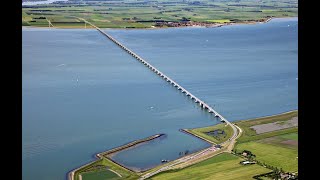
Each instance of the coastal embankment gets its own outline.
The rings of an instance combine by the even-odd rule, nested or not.
[[[200,139],[214,145],[215,145],[217,144],[213,142],[208,139],[206,139],[202,137],[188,131],[188,129],[179,129],[181,130],[178,130],[182,132],[190,135]]]
[[[118,147],[112,149],[101,153],[96,154],[96,157],[101,158],[106,157],[104,158],[108,158],[113,154],[118,152],[132,147],[138,145],[142,143],[147,142],[160,137],[166,135],[164,134],[157,134],[143,139],[137,140],[134,141]]]
[[[125,169],[128,171],[133,172],[140,172],[132,169],[130,169],[119,163],[111,159],[112,155],[121,151],[126,150],[130,148],[134,147],[143,143],[145,143],[164,136],[166,135],[162,133],[158,134],[156,134],[145,138],[133,141],[115,148],[99,153],[98,153],[94,156],[99,159],[91,162],[81,166],[73,170],[68,173],[68,179],[71,180],[75,180],[75,175],[80,173],[82,171],[89,168],[92,165],[96,163],[100,160],[107,159],[112,162]]]

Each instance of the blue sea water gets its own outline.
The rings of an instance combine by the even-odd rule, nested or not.
[[[23,179],[28,180],[40,179],[45,180],[64,179],[68,171],[93,160],[94,153],[101,152],[129,142],[159,133],[166,133],[166,137],[117,154],[114,159],[130,167],[145,169],[161,163],[161,159],[176,159],[181,151],[196,151],[209,146],[205,142],[180,132],[179,129],[199,127],[217,124],[217,120],[201,109],[189,99],[111,42],[95,30],[63,29],[23,28],[22,55],[23,78],[22,85],[22,147]],[[298,77],[297,18],[274,19],[266,24],[224,26],[219,28],[184,28],[149,30],[106,30],[110,34],[195,95],[209,104],[231,121],[269,115],[297,109]]]

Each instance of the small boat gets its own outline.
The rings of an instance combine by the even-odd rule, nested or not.
[[[169,161],[164,159],[160,161],[163,163],[163,162],[167,162]]]

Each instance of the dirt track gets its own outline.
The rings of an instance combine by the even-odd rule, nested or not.
[[[250,127],[253,128],[256,132],[257,134],[261,134],[262,133],[274,131],[298,126],[298,117],[294,117],[290,120],[286,121],[282,124],[278,123],[280,122],[276,122],[265,124],[257,125]]]

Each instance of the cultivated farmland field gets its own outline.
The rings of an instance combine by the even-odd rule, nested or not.
[[[289,148],[293,149],[298,150],[298,134],[296,133],[288,133],[290,134],[286,134],[272,137],[264,139],[257,141],[255,141],[261,143],[270,144],[276,146],[284,147],[285,148]]]
[[[236,146],[237,151],[248,150],[255,154],[258,161],[264,162],[272,166],[280,168],[283,168],[284,171],[295,172],[298,170],[298,150],[296,149],[287,148],[279,146],[257,142],[253,141],[253,142],[242,143]]]
[[[51,4],[23,6],[22,11],[22,21],[24,26],[48,26],[48,23],[38,18],[45,18],[51,21],[54,27],[67,28],[85,28],[84,23],[75,23],[77,19],[70,16],[75,16],[83,18],[102,28],[150,28],[156,25],[156,22],[180,22],[186,20],[196,22],[203,22],[226,23],[232,22],[237,23],[257,21],[268,19],[270,17],[291,17],[298,16],[298,0],[280,0],[276,1],[270,0],[253,1],[249,0],[233,1],[217,0],[213,1],[209,0],[195,1],[177,1],[165,0],[143,1],[121,0],[114,1],[102,0],[98,1],[86,0],[81,1],[68,1]]]
[[[282,135],[280,137],[287,139],[294,140],[298,140],[298,134],[296,133],[292,133],[288,134]]]
[[[244,179],[253,179],[252,177],[256,175],[266,173],[271,171],[256,164],[250,165],[242,165],[238,163],[244,159],[241,158],[228,153],[224,153],[214,157],[181,170],[176,170],[168,172],[164,172],[150,178],[154,180],[171,180],[186,179],[190,180],[195,179],[221,179],[225,180]]]
[[[298,111],[291,111],[293,112],[289,112],[273,116],[265,117],[254,119],[239,121],[234,124],[238,125],[243,131],[242,135],[237,141],[238,143],[242,143],[252,141],[254,141],[271,137],[288,134],[292,133],[296,133],[298,131],[298,127],[293,127],[285,129],[258,134],[256,132],[252,127],[253,126],[264,124],[272,123],[276,122],[281,123],[285,123],[293,118],[298,116]]]
[[[298,171],[298,127],[293,127],[285,129],[279,130],[258,134],[250,127],[258,125],[272,123],[286,123],[293,118],[298,116],[298,110],[273,116],[272,116],[237,122],[236,124],[244,131],[242,135],[238,140],[235,150],[238,152],[245,150],[249,150],[256,155],[256,160],[278,168],[281,168],[285,171],[294,172]]]

